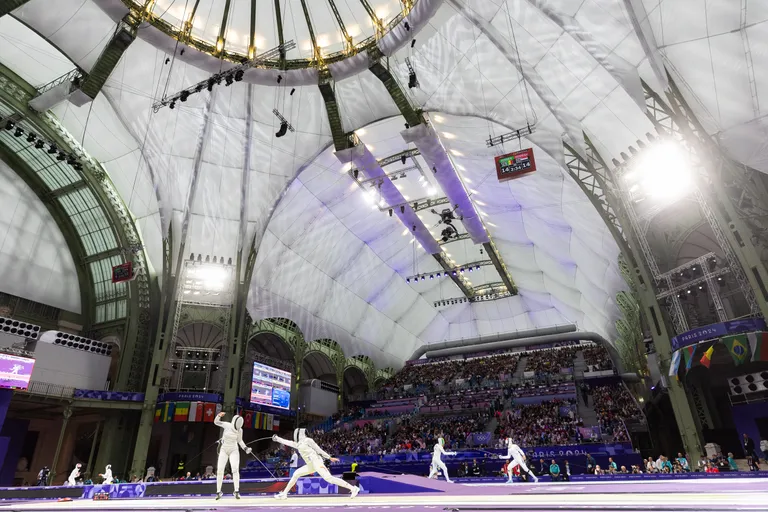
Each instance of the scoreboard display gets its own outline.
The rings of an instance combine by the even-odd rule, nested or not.
[[[129,261],[119,265],[114,266],[112,269],[112,283],[118,283],[133,280],[133,275],[132,262]]]
[[[532,147],[530,148],[513,152],[505,155],[499,156],[495,158],[498,181],[502,182],[518,178],[525,175],[536,171],[536,166]]]

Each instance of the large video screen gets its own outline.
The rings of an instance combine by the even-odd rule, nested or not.
[[[25,390],[28,388],[35,361],[33,358],[23,357],[4,353],[0,353],[0,388]]]
[[[289,409],[292,377],[290,372],[279,369],[256,362],[253,365],[252,384],[250,402],[252,403],[271,406],[283,409]]]

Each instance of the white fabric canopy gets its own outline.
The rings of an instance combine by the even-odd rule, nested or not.
[[[316,85],[285,86],[239,83],[192,95],[187,102],[152,113],[151,105],[166,92],[173,92],[206,78],[209,73],[177,59],[166,65],[168,55],[140,37],[129,47],[96,101],[81,108],[63,103],[53,111],[106,169],[139,223],[154,268],[161,268],[162,240],[172,225],[178,245],[185,211],[191,215],[184,252],[229,257],[255,240],[259,250],[248,306],[253,318],[285,317],[297,322],[307,339],[330,338],[339,342],[347,355],[368,355],[379,365],[398,365],[420,344],[570,323],[613,339],[618,312],[613,298],[625,286],[617,270],[618,248],[596,211],[564,169],[562,140],[580,147],[579,133],[586,132],[607,161],[653,130],[640,104],[639,77],[659,85],[648,58],[662,58],[712,133],[717,133],[734,155],[759,168],[768,150],[736,135],[763,125],[759,107],[766,66],[752,51],[754,80],[746,79],[745,54],[739,30],[739,2],[707,2],[707,16],[699,0],[646,0],[638,11],[622,0],[524,0],[443,1],[421,31],[413,36],[416,42],[393,52],[389,64],[412,103],[425,110],[520,292],[518,296],[494,301],[435,308],[434,302],[462,295],[448,278],[408,284],[406,276],[439,270],[436,260],[413,241],[406,226],[354,183],[333,153],[325,106]],[[380,80],[358,63],[331,67],[339,77],[335,89],[344,130],[354,130],[378,159],[408,148],[401,135],[405,122]],[[32,0],[13,15],[56,45],[65,55],[88,71],[113,31],[115,22],[91,0],[58,0],[55,13],[41,0]],[[533,146],[539,169],[536,174],[501,185],[495,178],[494,155]],[[765,47],[768,9],[754,0],[747,0],[747,31],[751,48]],[[393,183],[407,200],[442,192],[426,167],[426,185],[415,172]],[[457,265],[488,258],[468,240],[444,246]],[[29,60],[6,51],[0,61],[35,83],[51,78],[30,69]],[[487,149],[485,140],[531,124],[536,131],[522,142]],[[0,24],[0,36],[42,47],[38,35],[6,21]],[[296,1],[289,1],[292,11],[284,13],[299,42],[299,57],[306,27]],[[312,10],[313,21],[322,33],[339,33],[325,9]],[[468,278],[474,286],[501,281],[491,265]],[[280,126],[272,108],[277,108],[297,130],[280,139],[273,136]],[[438,237],[437,217],[423,210],[419,217]],[[407,56],[416,72],[420,87],[408,89]],[[273,32],[259,26],[265,49],[275,44]],[[184,2],[167,2],[155,6],[173,15]],[[40,51],[40,59],[60,59],[59,52]],[[652,28],[638,37],[633,20]],[[637,20],[637,12],[648,12],[648,19]],[[244,28],[231,26],[241,40]],[[200,2],[213,10],[219,2]],[[748,93],[754,81],[758,95]]]

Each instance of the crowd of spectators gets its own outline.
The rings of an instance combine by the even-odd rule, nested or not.
[[[386,446],[393,452],[398,452],[414,450],[431,450],[439,436],[445,439],[446,449],[460,449],[466,447],[466,439],[468,434],[476,432],[482,432],[486,430],[486,426],[491,417],[490,412],[486,411],[482,413],[432,417],[428,416],[422,416],[404,419],[392,439]]]
[[[611,385],[607,386],[598,386],[591,389],[591,393],[593,400],[593,406],[598,418],[599,425],[603,433],[612,436],[614,441],[628,441],[629,439],[625,424],[626,420],[635,420],[640,421],[644,418],[637,405],[623,385]]]
[[[537,373],[542,373],[557,374],[562,369],[572,368],[574,359],[577,353],[581,349],[578,347],[567,347],[565,348],[539,350],[528,354],[525,370]]]
[[[613,364],[607,349],[600,345],[597,345],[588,347],[583,350],[583,356],[587,367],[590,372],[609,370],[613,369]]]
[[[566,445],[581,442],[582,438],[578,427],[583,425],[583,421],[575,415],[575,399],[563,400],[558,399],[535,404],[521,405],[515,406],[501,414],[495,433],[499,443],[503,444],[503,440],[511,436],[517,444],[525,447],[550,445]]]
[[[451,382],[462,378],[471,386],[480,386],[485,379],[498,380],[501,375],[512,375],[516,368],[519,356],[510,354],[477,358],[407,366],[387,381],[384,387],[390,389],[397,390],[406,385],[418,386],[438,383]]]
[[[378,421],[376,422],[369,422],[361,426],[355,426],[345,425],[327,432],[315,432],[313,437],[317,443],[330,453],[342,455],[379,453],[387,440],[390,426],[389,422]]]

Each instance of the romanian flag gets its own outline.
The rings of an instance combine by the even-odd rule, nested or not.
[[[162,418],[162,422],[169,422],[173,421],[174,416],[175,404],[174,402],[165,402],[163,409]]]
[[[154,423],[160,422],[162,417],[163,408],[163,404],[157,404],[156,406],[154,418]]]
[[[700,360],[700,363],[707,368],[709,368],[711,363],[711,358],[714,351],[714,345],[712,345],[706,350],[704,354]]]
[[[740,365],[746,362],[748,358],[749,352],[747,337],[745,334],[736,335],[723,337],[721,340],[727,347],[734,361],[735,365]]]
[[[213,422],[215,418],[216,414],[216,404],[212,403],[204,403],[203,408],[203,422]]]
[[[203,402],[191,402],[189,410],[188,421],[193,422],[201,422],[203,418]]]
[[[175,405],[175,409],[173,421],[177,422],[184,422],[188,421],[189,412],[190,408],[190,402],[177,402]]]
[[[755,332],[747,334],[752,355],[751,361],[768,361],[768,332]]]
[[[694,354],[696,350],[696,345],[692,345],[681,349],[685,360],[685,366],[686,370],[690,370],[691,366],[692,366]]]

